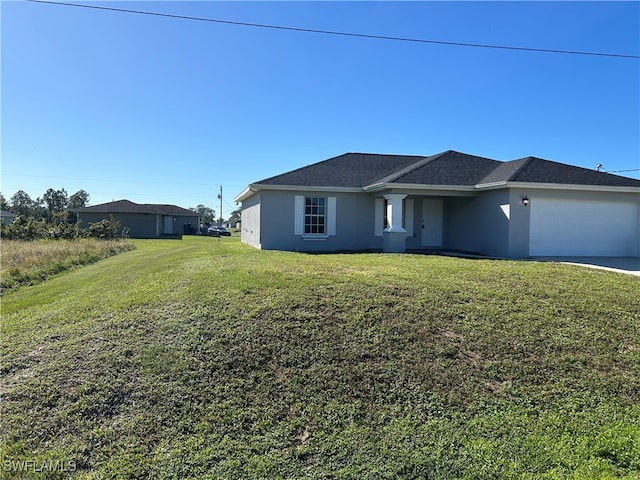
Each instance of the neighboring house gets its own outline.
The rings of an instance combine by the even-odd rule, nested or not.
[[[430,157],[348,153],[251,184],[234,199],[242,204],[242,241],[261,249],[301,251],[373,251],[396,252],[428,250],[452,250],[506,258],[522,258],[540,256],[640,256],[639,234],[640,224],[640,180],[620,176],[532,157],[504,162],[448,150]]]
[[[16,216],[14,213],[4,210],[0,210],[0,217],[2,224],[6,225],[10,224],[14,220]]]
[[[128,200],[120,200],[111,202],[77,209],[79,219],[85,227],[90,223],[95,223],[107,218],[111,215],[119,220],[123,228],[128,228],[129,238],[158,238],[164,236],[177,236],[188,233],[199,233],[199,217],[196,212],[173,205],[151,204],[137,204]]]

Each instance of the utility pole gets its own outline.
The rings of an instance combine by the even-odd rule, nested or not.
[[[222,226],[222,201],[223,203],[222,196],[222,185],[220,185],[220,193],[218,194],[218,198],[220,201],[220,205],[219,222],[219,226]]]

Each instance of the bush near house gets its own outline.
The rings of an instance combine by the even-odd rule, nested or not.
[[[119,220],[112,216],[99,222],[89,224],[87,228],[82,228],[79,221],[73,223],[68,221],[68,212],[53,213],[50,220],[19,215],[9,224],[1,226],[0,234],[3,239],[16,240],[50,240],[63,239],[70,240],[89,237],[104,239],[128,238],[128,229],[120,230],[121,224]]]

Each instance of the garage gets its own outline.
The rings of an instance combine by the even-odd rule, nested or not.
[[[539,198],[530,202],[530,233],[529,256],[612,256],[625,257],[638,255],[639,218],[638,203],[629,201],[598,201],[582,199],[578,200],[562,198]]]

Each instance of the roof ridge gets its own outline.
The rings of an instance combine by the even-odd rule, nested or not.
[[[525,157],[518,159],[512,160],[504,163],[509,163],[519,161],[523,161],[522,165],[519,166],[507,179],[507,181],[511,181],[516,178],[516,176],[520,174],[520,172],[530,164],[532,160],[537,157],[527,156],[529,157]]]
[[[418,161],[391,174],[373,183],[387,183],[392,182],[398,178],[402,176],[412,172],[425,165],[434,161],[448,153],[452,152],[452,150],[448,150],[431,156],[423,157]]]

